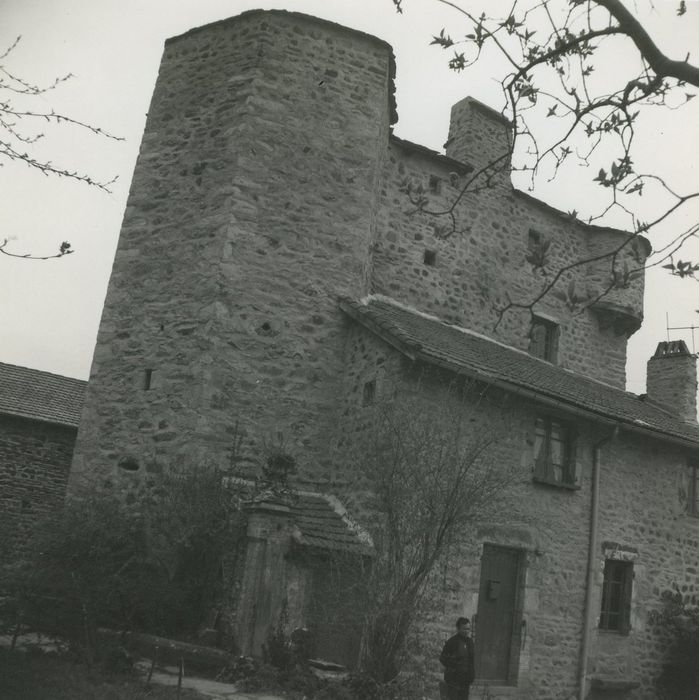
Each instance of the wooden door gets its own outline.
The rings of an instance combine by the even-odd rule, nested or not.
[[[518,661],[516,640],[518,627],[518,596],[522,556],[519,550],[491,545],[484,545],[481,563],[481,572],[478,607],[475,634],[476,674],[478,678],[504,684],[514,681],[514,670]]]

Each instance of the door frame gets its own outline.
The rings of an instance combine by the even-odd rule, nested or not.
[[[485,555],[486,547],[501,550],[508,550],[516,555],[516,574],[514,584],[514,597],[512,631],[510,637],[510,644],[507,674],[505,684],[509,686],[516,686],[518,681],[520,656],[523,631],[524,597],[524,592],[526,576],[526,569],[528,565],[527,550],[520,547],[505,545],[495,542],[483,542],[480,547],[481,551],[480,559],[481,563],[479,577],[477,611],[480,604],[480,599],[483,569],[482,562]],[[475,642],[477,645],[478,627],[479,621],[476,613],[476,637]],[[477,680],[494,685],[491,679],[480,679],[477,675]]]

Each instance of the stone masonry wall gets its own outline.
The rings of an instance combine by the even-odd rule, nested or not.
[[[432,210],[445,210],[455,200],[469,175],[453,178],[453,164],[445,158],[431,156],[394,139],[390,145],[382,184],[379,235],[374,249],[372,291],[384,294],[448,321],[479,332],[526,351],[529,344],[530,315],[527,310],[510,309],[498,323],[498,310],[511,300],[525,303],[535,297],[547,280],[525,260],[530,229],[552,242],[549,252],[549,276],[563,266],[590,257],[589,240],[594,237],[596,254],[620,242],[610,233],[603,235],[563,218],[561,214],[502,183],[462,198],[455,210],[456,229],[445,241],[442,236],[449,218],[416,213],[401,188],[406,179],[423,184]],[[546,295],[534,309],[560,324],[558,365],[621,388],[625,387],[626,336],[609,326],[602,326],[594,313],[579,306],[570,307],[560,296],[574,280],[577,295],[594,297],[606,279],[597,268],[578,267],[564,276],[553,292]],[[635,278],[623,293],[623,300],[639,318],[642,314],[643,279]],[[425,250],[436,254],[433,264],[425,263]]]
[[[559,698],[574,691],[582,626],[583,590],[588,523],[591,427],[581,425],[578,443],[579,490],[568,490],[532,483],[532,439],[536,409],[530,404],[489,389],[482,398],[479,391],[471,392],[464,403],[455,397],[453,376],[413,366],[388,345],[364,330],[355,330],[347,349],[346,399],[343,423],[343,449],[352,453],[371,428],[375,407],[362,405],[362,388],[367,379],[376,375],[376,367],[385,368],[382,379],[384,400],[409,398],[428,413],[449,411],[450,400],[472,428],[473,438],[491,434],[494,440],[488,451],[488,462],[511,473],[510,485],[499,497],[491,517],[474,528],[473,536],[451,546],[448,562],[444,562],[432,579],[415,644],[416,661],[429,673],[440,673],[437,656],[458,615],[476,615],[480,577],[479,557],[484,543],[513,547],[521,551],[526,563],[524,587],[522,591],[526,637],[520,640],[518,697]],[[353,506],[351,512],[361,512],[363,525],[372,522],[356,477],[345,499]]]
[[[499,166],[505,166],[505,172],[509,172],[507,161],[502,159],[509,151],[509,123],[504,117],[494,110],[469,97],[467,97],[452,106],[448,137],[445,147],[447,156],[472,165],[476,171],[495,163]]]
[[[0,416],[0,511],[2,519],[2,558],[15,556],[25,550],[31,535],[42,518],[61,508],[65,494],[76,432],[75,428],[64,427],[11,416]]]
[[[510,487],[502,493],[490,518],[474,527],[472,537],[453,545],[448,558],[435,573],[414,641],[415,664],[436,675],[441,671],[436,658],[458,615],[472,617],[477,613],[482,544],[507,546],[520,550],[525,561],[517,691],[507,690],[507,697],[559,700],[574,695],[578,680],[589,529],[594,444],[610,435],[610,429],[564,413],[552,414],[574,426],[576,434],[576,489],[570,490],[533,482],[533,422],[538,415],[552,415],[547,408],[488,389],[482,399],[480,392],[467,394],[466,403],[455,402],[453,410],[463,412],[475,435],[492,434],[494,440],[488,455],[492,463],[514,472]],[[597,571],[592,600],[593,626],[589,674],[639,681],[643,685],[632,698],[654,699],[653,679],[659,674],[665,649],[657,630],[649,623],[649,611],[660,609],[660,594],[676,581],[691,604],[699,600],[699,519],[687,515],[686,457],[682,451],[652,440],[622,434],[613,444],[602,447]],[[348,336],[341,449],[353,455],[373,424],[376,405],[363,405],[363,387],[367,381],[378,380],[376,398],[381,401],[409,399],[423,407],[424,414],[445,411],[454,400],[454,376],[420,367],[368,331],[356,326]],[[629,636],[597,630],[606,545],[611,542],[636,552],[631,628]],[[343,497],[365,526],[371,523],[369,487],[360,483],[356,474]]]
[[[697,363],[696,356],[687,352],[686,354],[673,354],[649,358],[647,365],[647,384],[646,389],[648,398],[688,422],[695,422],[697,418]]]
[[[141,489],[155,472],[195,462],[227,466],[233,441],[242,433],[244,453],[235,466],[244,473],[254,471],[268,441],[280,432],[300,463],[302,482],[316,484],[327,479],[326,433],[333,424],[333,409],[342,368],[343,319],[337,308],[337,296],[359,297],[367,291],[368,253],[374,235],[376,196],[391,114],[389,103],[390,47],[379,40],[329,23],[289,13],[255,11],[196,30],[167,42],[134,177],[99,332],[73,468],[73,484],[89,471],[108,485],[121,478],[118,463],[130,465]]]
[[[633,697],[651,700],[656,697],[652,685],[661,670],[667,647],[652,624],[650,612],[661,610],[661,592],[671,591],[676,583],[689,604],[696,605],[699,601],[699,519],[687,513],[688,488],[686,455],[681,451],[653,441],[627,437],[623,435],[605,450],[601,472],[600,524],[594,609],[599,612],[605,555],[604,545],[612,543],[629,552],[634,571],[631,614],[631,628],[628,635],[598,630],[595,635],[591,672],[595,674],[625,677],[642,683],[642,689]]]
[[[529,346],[530,314],[513,309],[496,328],[497,311],[508,299],[528,300],[544,282],[525,261],[530,227],[552,241],[549,271],[587,256],[591,232],[500,181],[492,188],[464,197],[456,210],[457,232],[447,240],[440,240],[433,217],[412,214],[401,184],[406,177],[426,182],[435,205],[450,205],[464,180],[452,177],[454,162],[389,139],[391,48],[377,39],[316,19],[291,13],[254,11],[195,30],[167,42],[134,176],[101,322],[71,478],[76,488],[84,478],[140,492],[163,470],[195,463],[229,466],[233,444],[243,437],[234,467],[243,474],[256,473],[268,443],[280,434],[300,462],[300,481],[322,488],[333,468],[326,449],[336,416],[336,399],[341,375],[345,322],[337,307],[337,297],[379,292],[524,350]],[[620,387],[624,385],[625,337],[602,325],[591,312],[571,308],[551,293],[536,309],[561,325],[559,364]],[[455,112],[451,153],[473,157],[458,146],[464,128],[482,149],[503,130],[502,119],[466,101]],[[559,293],[574,279],[578,290],[588,287],[585,269],[578,268],[563,278]],[[626,292],[632,306],[639,309],[643,280],[634,280]],[[425,263],[425,250],[436,254],[432,264]]]

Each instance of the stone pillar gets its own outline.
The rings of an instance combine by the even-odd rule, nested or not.
[[[237,609],[237,625],[236,640],[243,656],[261,656],[262,647],[271,631],[277,626],[285,603],[287,578],[286,557],[290,547],[292,522],[289,507],[283,498],[269,497],[264,500],[253,502],[248,509],[247,545],[244,561],[244,572]]]
[[[697,422],[697,407],[696,400],[697,388],[696,355],[690,353],[684,341],[660,342],[653,357],[647,362],[647,395],[650,400],[659,404],[686,422]]]

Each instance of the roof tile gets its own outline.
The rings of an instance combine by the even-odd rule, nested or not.
[[[341,309],[371,330],[386,333],[398,346],[405,345],[407,353],[423,361],[440,365],[485,381],[497,381],[509,386],[514,390],[518,387],[533,392],[543,399],[551,399],[622,424],[690,445],[699,448],[699,425],[682,422],[678,417],[636,395],[562,368],[462,328],[444,323],[437,319],[400,305],[386,298],[369,297],[367,301],[342,300]]]
[[[37,370],[4,363],[0,363],[0,413],[69,426],[78,427],[87,382],[72,378]]]

